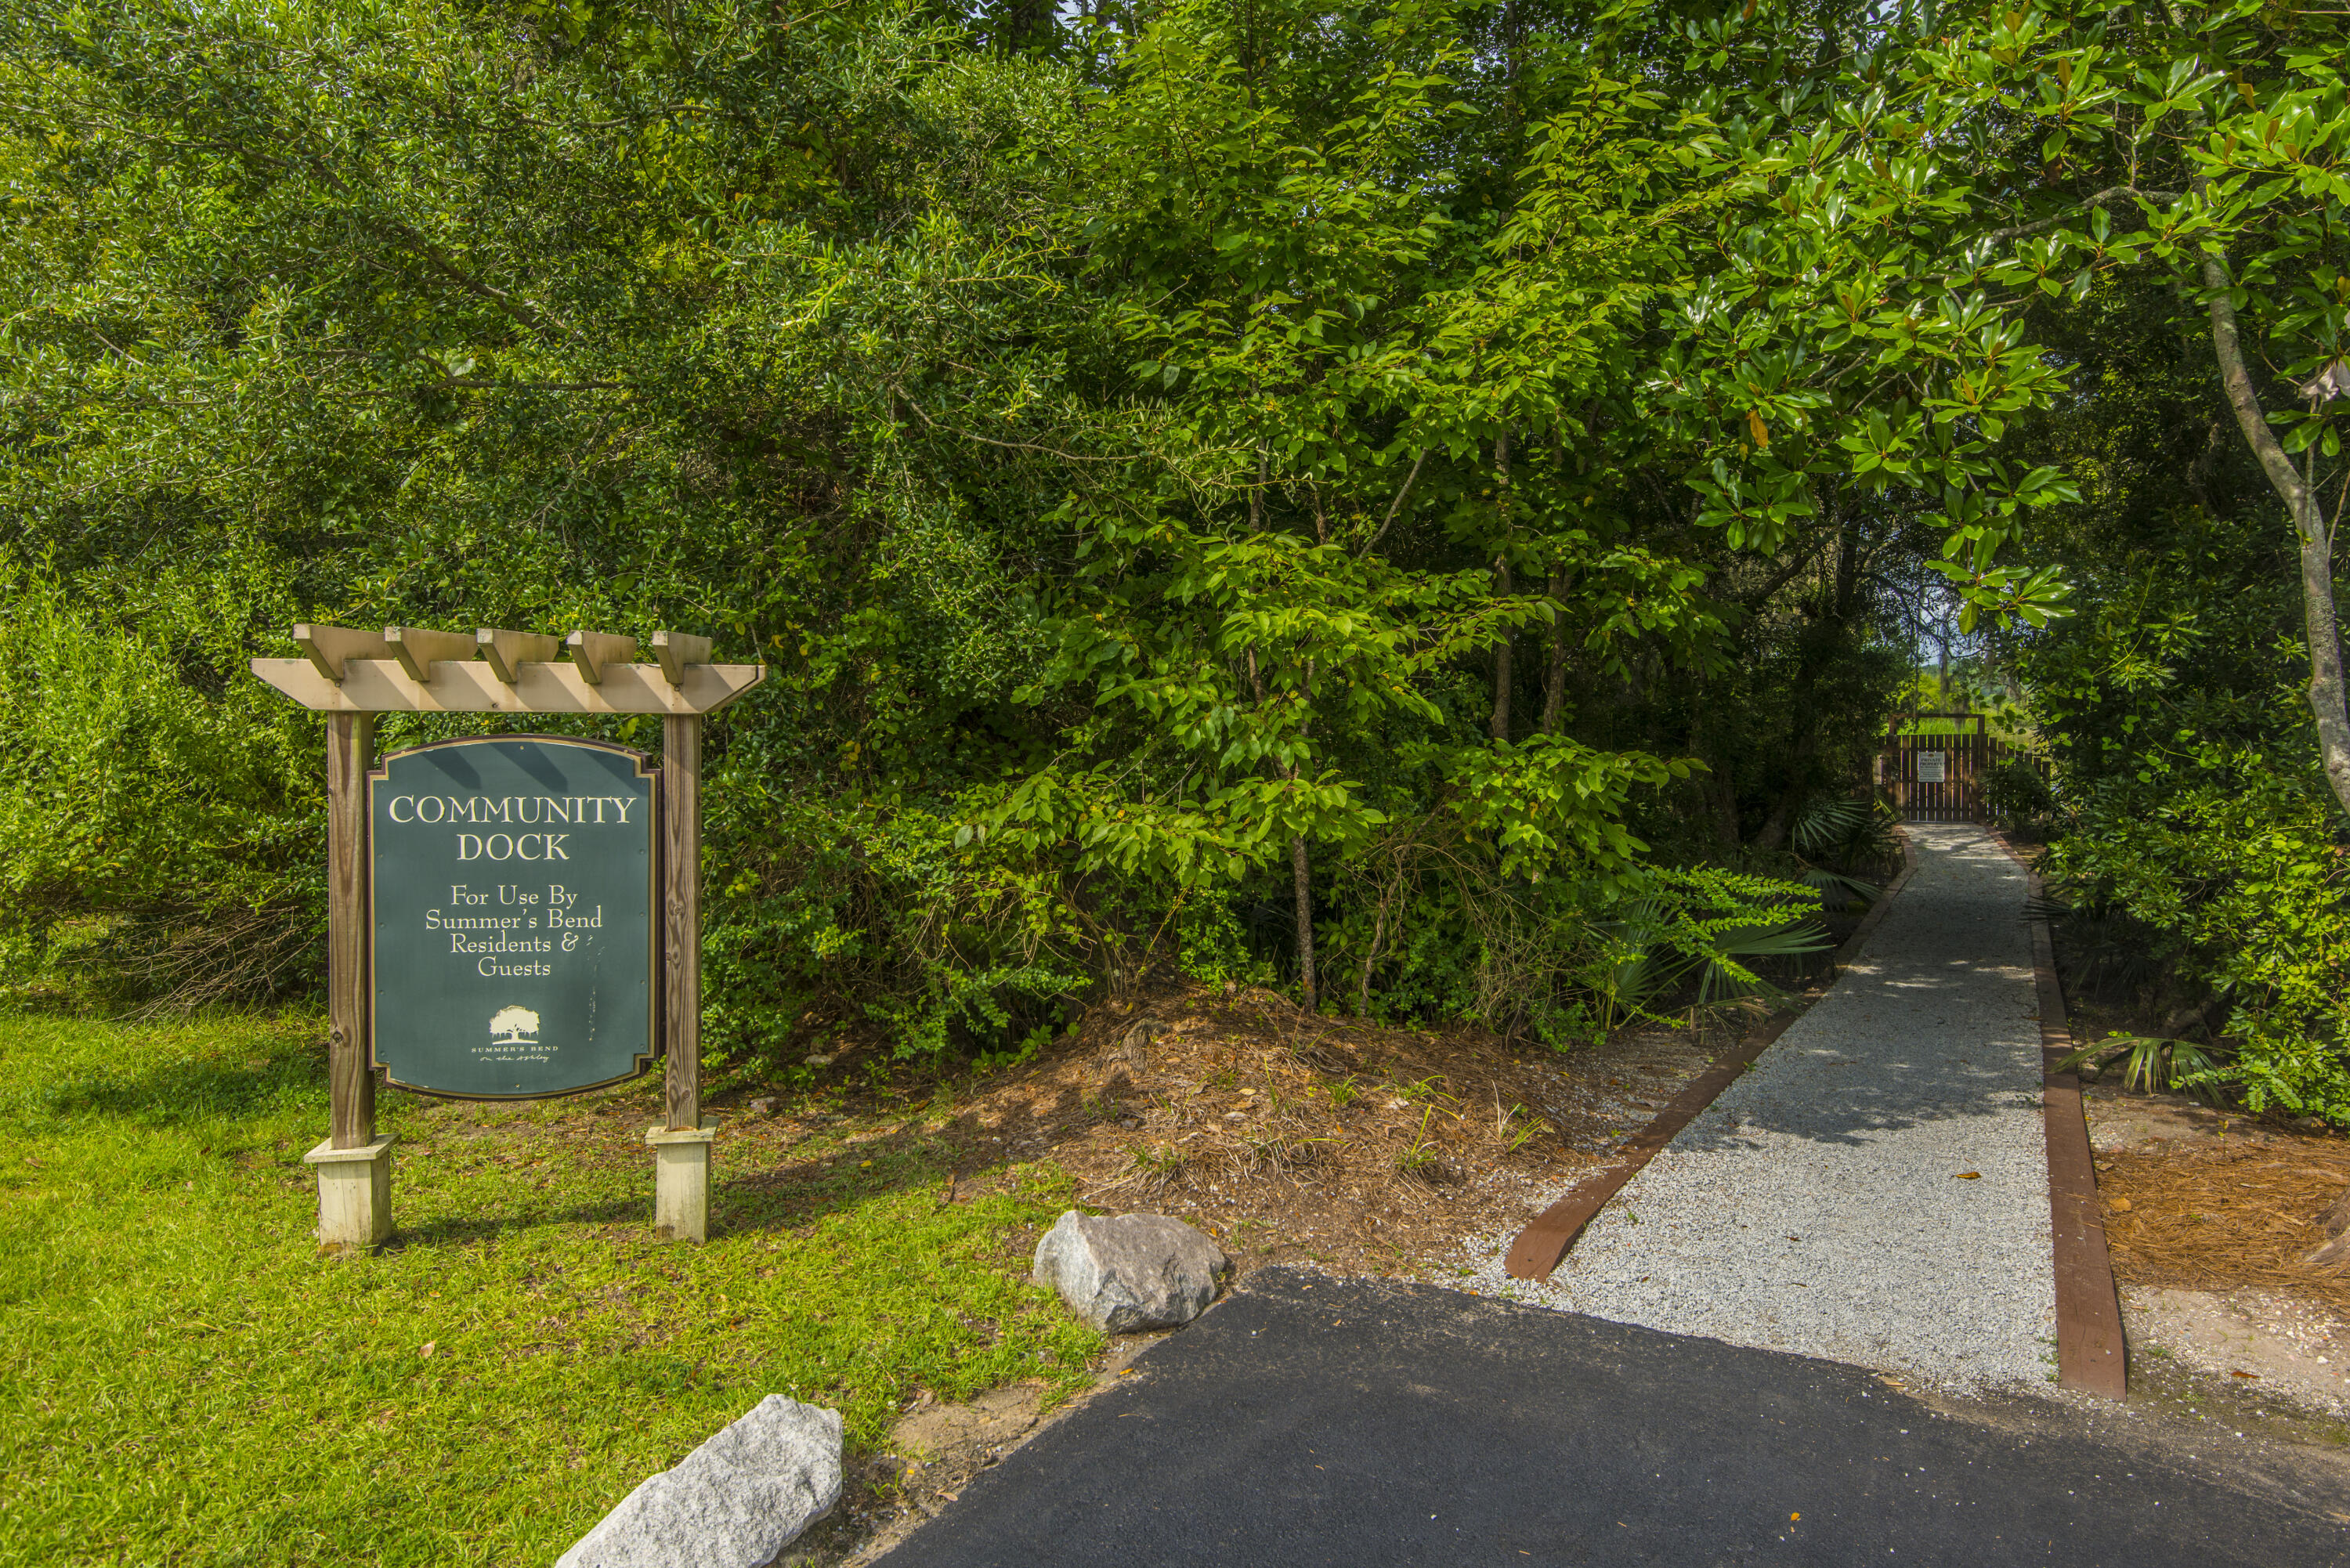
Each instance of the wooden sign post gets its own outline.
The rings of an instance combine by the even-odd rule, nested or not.
[[[701,747],[702,720],[763,680],[764,666],[712,665],[710,639],[656,631],[653,664],[639,663],[634,638],[575,630],[567,639],[491,628],[466,634],[395,627],[379,633],[305,624],[293,629],[304,658],[253,659],[255,675],[328,719],[330,1134],[304,1158],[319,1173],[319,1242],[333,1251],[378,1247],[392,1234],[390,1138],[374,1131],[376,1073],[424,1093],[461,1098],[544,1098],[621,1081],[665,1059],[666,1120],[646,1133],[656,1157],[656,1231],[699,1242],[706,1234],[710,1141],[699,1106]],[[374,718],[381,711],[661,714],[665,743],[656,788],[641,754],[615,745],[550,736],[491,735],[412,749],[375,763]]]

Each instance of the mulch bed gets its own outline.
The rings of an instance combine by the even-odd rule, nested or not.
[[[1167,1212],[1201,1226],[1245,1269],[1271,1262],[1308,1262],[1349,1273],[1443,1277],[1467,1263],[1463,1242],[1510,1232],[1616,1149],[1752,1023],[1733,1013],[1689,1028],[1647,1025],[1564,1054],[1464,1025],[1429,1031],[1313,1016],[1270,991],[1222,992],[1184,981],[1098,1006],[1035,1059],[986,1077],[959,1096],[949,1119],[925,1135],[952,1150],[956,1183],[972,1191],[1012,1164],[1049,1161],[1070,1174],[1088,1209]],[[772,1177],[787,1187],[797,1179],[788,1154]],[[773,1130],[789,1148],[789,1116]]]
[[[2130,1284],[2204,1291],[2259,1287],[2321,1300],[2350,1314],[2350,1269],[2308,1264],[2303,1257],[2327,1239],[2316,1217],[2350,1186],[2350,1149],[2338,1139],[2284,1137],[2239,1147],[2121,1151],[2098,1157],[2099,1196],[2105,1200],[2106,1237],[2116,1279]]]

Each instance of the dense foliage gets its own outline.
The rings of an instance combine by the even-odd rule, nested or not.
[[[2265,12],[1573,4],[1173,4],[1053,17],[903,4],[0,4],[0,431],[8,624],[0,717],[0,944],[20,979],[72,962],[187,998],[299,982],[316,921],[316,736],[240,672],[294,621],[705,630],[775,676],[712,735],[712,1035],[762,1055],[845,1018],[880,1020],[905,1049],[1016,1049],[1081,989],[1167,961],[1385,1016],[1466,1016],[1563,1041],[1615,1015],[1629,971],[1742,974],[1833,870],[1795,839],[1859,784],[1929,617],[2008,637],[2043,690],[2137,568],[2067,548],[2092,530],[2115,335],[2189,331],[2214,244],[2254,399],[2319,489],[2340,415],[2287,393],[2341,353],[2339,25]],[[2281,537],[2230,611],[2332,648],[2331,579],[2311,586],[2306,500],[2225,429],[2248,524]],[[2174,372],[2198,407],[2239,392],[2224,355]],[[2262,730],[2305,774],[2309,735]]]
[[[2075,323],[2086,398],[2037,435],[2085,476],[2085,504],[2055,514],[2038,546],[2068,561],[2078,615],[2002,651],[2022,679],[2056,768],[2056,793],[2021,786],[2001,803],[2008,819],[2054,840],[2049,869],[2065,916],[2059,929],[2085,997],[2136,1014],[2137,1038],[2188,1042],[2178,1076],[2195,1064],[2252,1105],[2350,1122],[2344,954],[2350,921],[2342,868],[2350,832],[2324,779],[2312,733],[2291,541],[2249,452],[2224,441],[2230,416],[2211,376],[2208,342],[2180,329],[2167,294],[2121,288],[2103,291]]]

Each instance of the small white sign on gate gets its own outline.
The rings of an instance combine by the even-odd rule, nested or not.
[[[1947,753],[1941,751],[1921,751],[1916,753],[1916,775],[1918,783],[1940,784],[1947,782],[1946,764]]]

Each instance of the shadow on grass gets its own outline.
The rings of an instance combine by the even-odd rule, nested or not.
[[[1097,1121],[1116,1116],[1117,1095],[1133,1087],[1122,1071],[1089,1093],[1066,1085],[1041,1093],[1019,1118],[1021,1128],[983,1127],[975,1109],[963,1109],[935,1131],[925,1110],[910,1107],[899,1124],[880,1134],[805,1155],[791,1145],[776,1149],[770,1168],[724,1176],[712,1183],[712,1235],[797,1229],[886,1196],[930,1187],[947,1202],[951,1175],[962,1181],[1019,1164],[1048,1159],[1059,1144],[1078,1142]],[[196,1054],[182,1039],[172,1042],[172,1059],[140,1064],[135,1033],[126,1035],[113,1058],[20,1090],[11,1109],[42,1118],[101,1117],[144,1130],[164,1131],[219,1121],[258,1120],[296,1111],[323,1114],[328,1101],[324,1043],[315,1032],[271,1028],[265,1034],[224,1031],[216,1054]],[[624,1197],[540,1208],[502,1198],[472,1213],[410,1220],[396,1177],[394,1204],[400,1229],[386,1249],[472,1244],[547,1226],[650,1224],[654,1168],[647,1150],[639,1190]],[[568,1128],[548,1127],[556,1138],[569,1141]],[[813,1132],[799,1139],[799,1148],[823,1135]]]
[[[65,1075],[23,1091],[18,1105],[49,1117],[88,1116],[115,1118],[150,1128],[166,1128],[214,1120],[255,1119],[291,1110],[324,1106],[328,1099],[324,1045],[318,1042],[289,1038],[257,1042],[234,1058],[179,1059],[132,1070],[100,1070]]]
[[[562,1209],[441,1216],[417,1222],[401,1221],[383,1251],[397,1251],[411,1246],[464,1245],[546,1226],[562,1225],[604,1225],[638,1221],[650,1226],[653,1200],[650,1172],[642,1199],[609,1199]],[[397,1192],[393,1210],[398,1213]]]
[[[712,1233],[798,1229],[879,1197],[927,1187],[936,1193],[940,1207],[954,1199],[959,1184],[979,1174],[1049,1158],[1062,1143],[1078,1143],[1097,1121],[1116,1118],[1115,1097],[1119,1088],[1133,1086],[1122,1069],[1093,1096],[1067,1085],[1031,1101],[1030,1133],[1008,1137],[988,1132],[973,1109],[961,1111],[943,1127],[932,1131],[920,1111],[892,1130],[806,1158],[786,1158],[772,1168],[713,1182],[711,1221]]]

